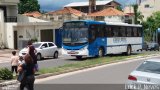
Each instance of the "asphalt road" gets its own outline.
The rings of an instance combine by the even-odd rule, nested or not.
[[[68,75],[66,75],[58,77],[55,78],[55,77],[47,79],[43,79],[45,80],[39,83],[46,84],[125,84],[128,76],[132,70],[133,70],[144,60],[137,60],[135,61],[129,61],[117,63],[116,64],[104,65],[104,67],[97,68],[95,69],[91,69],[76,73]]]
[[[83,70],[69,73],[70,74],[67,74],[56,76],[51,77],[39,80],[37,80],[35,86],[35,90],[41,89],[44,90],[43,86],[47,88],[47,90],[52,90],[53,88],[57,88],[54,90],[83,90],[81,89],[86,90],[125,90],[126,88],[125,84],[126,84],[128,76],[132,70],[133,71],[140,63],[142,63],[145,59],[141,60],[138,60],[128,61],[112,64],[102,66],[90,69]],[[67,89],[64,89],[65,88]]]
[[[48,58],[46,58],[40,61],[38,61],[39,67],[40,69],[45,68],[53,67],[62,66],[66,64],[72,64],[70,63],[80,62],[80,61],[75,59],[75,57],[67,56],[65,56],[61,55],[58,59]],[[5,62],[5,59],[9,60],[11,58],[4,58],[4,62],[2,63],[0,63],[0,68],[4,68],[5,67],[9,69],[11,68],[11,66],[10,62]],[[146,51],[148,52],[144,51],[142,52],[134,52],[133,54],[143,53],[147,53],[151,54],[156,51]],[[2,56],[0,59],[3,59]]]
[[[50,58],[46,58],[40,61],[38,61],[38,64],[40,69],[45,68],[53,67],[62,66],[66,64],[74,63],[78,61],[73,57],[69,56],[61,56],[57,59]],[[10,62],[3,62],[5,63],[0,63],[0,68],[4,68],[5,67],[9,69],[11,68],[11,66]]]
[[[132,70],[133,71],[140,63],[142,63],[145,59],[141,60],[133,60],[127,61],[111,64],[101,66],[93,68],[82,70],[65,74],[63,74],[46,78],[42,79],[37,79],[35,83],[35,90],[126,90],[125,87],[125,85],[127,81],[128,76]],[[6,89],[9,90],[17,90],[17,88],[13,88],[13,87],[17,87],[20,85],[14,85],[16,86],[12,86],[11,85],[12,89]],[[159,56],[158,58],[160,58]]]

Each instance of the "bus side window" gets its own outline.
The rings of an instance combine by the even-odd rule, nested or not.
[[[127,37],[131,37],[132,35],[132,28],[131,27],[127,27],[127,31],[126,29],[127,33]]]
[[[120,30],[119,34],[120,32],[120,37],[125,37],[126,35],[126,31],[124,26],[122,26],[121,25]]]
[[[143,33],[142,28],[139,27],[138,29],[137,27],[138,31],[137,29],[138,33],[138,37],[141,37],[142,35],[142,31]]]
[[[96,26],[95,31],[96,29],[96,37],[104,37],[104,27],[103,26],[105,25],[99,25],[101,24],[97,25],[94,26]]]
[[[118,37],[119,35],[119,27],[115,26],[113,28],[113,37]]]
[[[134,27],[133,30],[133,36],[136,37],[138,36],[137,27]]]
[[[112,27],[110,26],[105,26],[105,32],[104,32],[106,37],[112,37],[113,35]]]
[[[90,25],[89,30],[89,42],[93,42],[91,41],[95,40],[96,36],[96,26],[94,25]]]

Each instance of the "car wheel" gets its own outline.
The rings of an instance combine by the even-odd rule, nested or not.
[[[41,60],[42,58],[41,54],[39,52],[37,55],[37,60]]]
[[[54,54],[53,58],[56,58],[54,59],[58,58],[58,53],[57,50]]]

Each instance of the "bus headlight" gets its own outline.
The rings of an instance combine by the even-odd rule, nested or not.
[[[81,49],[81,50],[85,50],[89,47],[87,46],[86,46]]]

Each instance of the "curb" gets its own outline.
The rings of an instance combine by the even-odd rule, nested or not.
[[[87,66],[85,67],[72,69],[60,72],[55,73],[53,74],[54,73],[49,73],[36,76],[34,77],[37,79],[47,78],[48,77],[62,74],[71,72],[79,70],[84,70],[85,69],[94,67],[103,65],[115,63],[128,61],[131,60],[135,60],[140,59],[140,60],[152,58],[159,57],[160,55],[158,54],[152,54],[154,55],[140,56],[139,56],[131,58],[127,58],[123,61],[121,60],[117,60],[105,63],[93,65]],[[5,81],[1,83],[0,82],[0,87],[2,87],[10,85],[18,84],[19,82],[16,80],[11,80],[9,81]]]

